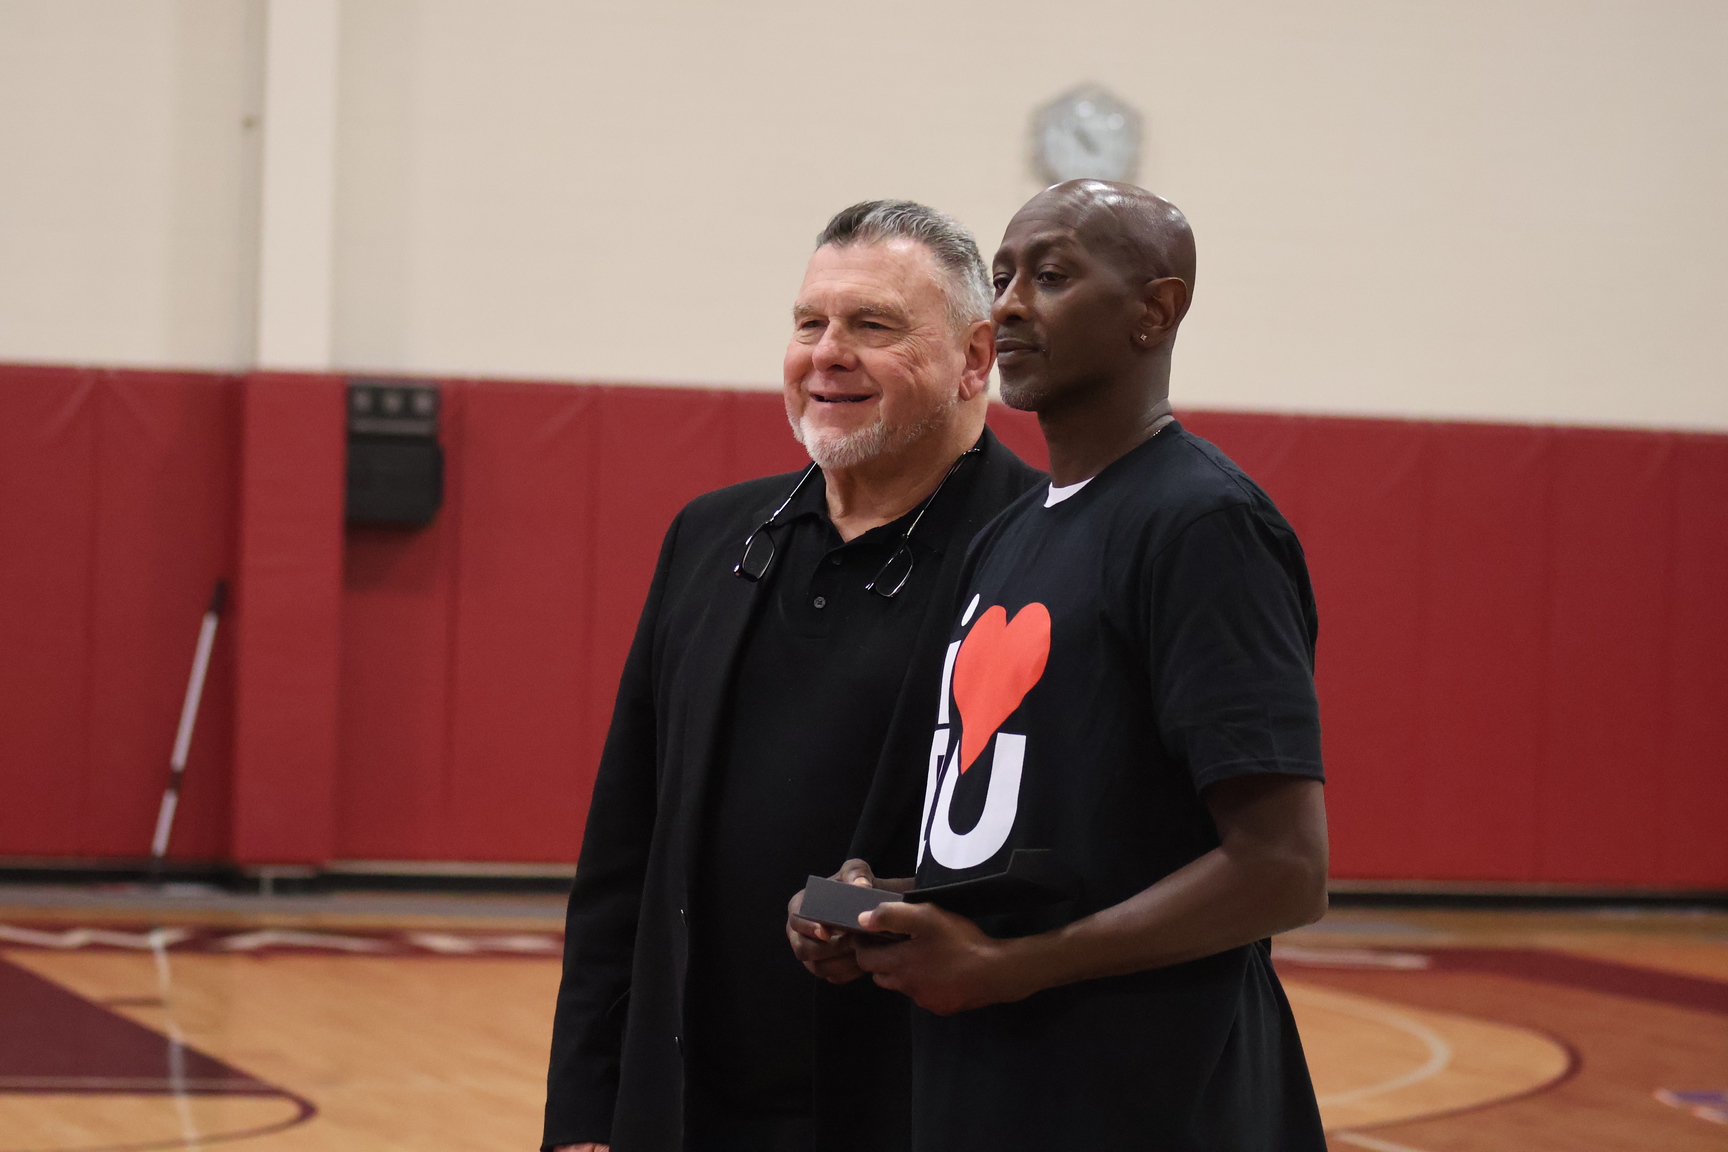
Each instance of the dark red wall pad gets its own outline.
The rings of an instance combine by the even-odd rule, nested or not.
[[[238,609],[223,622],[172,854],[255,864],[355,860],[573,861],[612,696],[663,532],[680,505],[703,490],[801,465],[775,393],[445,380],[446,494],[439,517],[425,530],[342,529],[342,382],[335,377],[231,376],[1,366],[0,384],[0,856],[135,857],[146,851],[200,612],[218,575],[234,580]],[[1568,882],[1728,890],[1728,435],[1195,412],[1184,423],[1219,444],[1266,487],[1303,537],[1321,610],[1319,659],[1335,874],[1341,877]],[[998,408],[991,423],[1029,461],[1045,462],[1035,419]]]

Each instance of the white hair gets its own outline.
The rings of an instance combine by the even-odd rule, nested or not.
[[[956,220],[928,206],[905,200],[876,200],[857,203],[835,214],[818,238],[817,248],[830,244],[838,247],[903,239],[919,243],[931,253],[943,274],[943,288],[951,323],[958,332],[989,318],[994,294],[974,236]]]

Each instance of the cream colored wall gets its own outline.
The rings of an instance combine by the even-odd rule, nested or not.
[[[256,272],[257,28],[261,5],[255,0],[0,0],[0,360],[234,367],[250,361]]]
[[[1716,0],[1431,3],[1111,0],[1055,6],[1036,0],[856,5],[556,2],[552,0],[344,0],[341,28],[331,355],[345,369],[773,387],[790,303],[812,237],[833,210],[865,196],[912,196],[957,214],[991,247],[1011,213],[1036,188],[1027,159],[1027,116],[1036,104],[1079,80],[1101,80],[1144,111],[1149,135],[1141,180],[1186,208],[1200,237],[1200,289],[1178,352],[1177,398],[1188,405],[1728,429],[1728,354],[1718,333],[1728,309],[1728,5]],[[21,139],[63,155],[30,200],[0,185],[0,358],[220,361],[247,338],[183,302],[226,294],[245,241],[222,260],[175,229],[191,156],[232,185],[233,148],[186,149],[184,123],[214,124],[238,108],[213,66],[186,80],[186,22],[198,13],[211,43],[243,22],[220,4],[0,0],[0,155],[17,157]],[[94,44],[77,73],[129,118],[127,131],[69,101],[72,82],[55,68],[9,69],[20,12],[54,24],[58,45]],[[130,183],[58,201],[51,190],[89,171]],[[62,288],[35,299],[32,280],[103,282],[96,301]],[[118,41],[114,12],[151,27]],[[21,205],[53,226],[19,225]]]

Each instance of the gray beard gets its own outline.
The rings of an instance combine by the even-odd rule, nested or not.
[[[844,434],[820,433],[813,436],[807,433],[799,420],[789,418],[795,440],[804,447],[813,461],[824,471],[855,467],[914,444],[946,423],[958,402],[951,399],[915,425],[894,427],[881,420],[865,428]]]

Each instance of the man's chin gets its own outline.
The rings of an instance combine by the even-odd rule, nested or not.
[[[854,430],[812,425],[808,422],[795,426],[796,437],[804,446],[811,459],[825,470],[843,469],[860,465],[878,457],[887,449],[892,438],[890,428],[879,421]]]
[[[853,419],[837,418],[832,414],[824,412],[813,417],[807,414],[797,426],[801,442],[821,441],[826,442],[836,442],[873,434],[883,423],[879,415],[872,413],[870,419]],[[844,416],[850,416],[855,414],[845,412]]]
[[[940,405],[915,423],[891,425],[880,417],[860,427],[835,427],[819,420],[812,420],[807,411],[803,419],[793,421],[794,435],[813,460],[825,470],[851,468],[906,449],[939,432],[948,424],[957,406],[954,401]]]
[[[1042,381],[1029,375],[1021,378],[1012,378],[1006,374],[1000,376],[1000,395],[1003,403],[1013,409],[1024,411],[1038,411],[1048,392]]]

